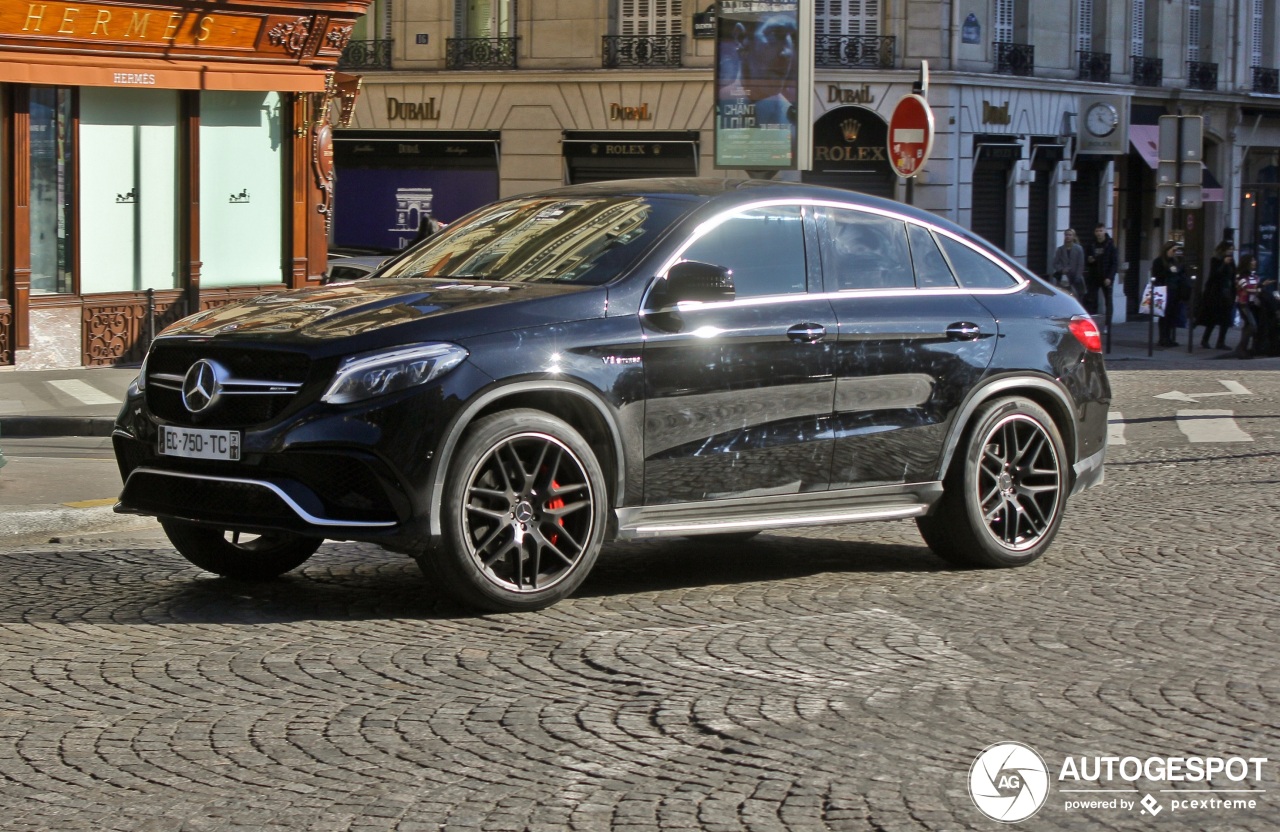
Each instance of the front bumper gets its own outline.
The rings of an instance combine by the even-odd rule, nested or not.
[[[411,551],[424,545],[429,535],[428,499],[434,460],[445,430],[472,389],[488,380],[466,363],[433,385],[351,405],[330,405],[318,401],[290,411],[274,422],[241,427],[241,454],[239,461],[215,461],[158,454],[159,425],[165,422],[148,409],[143,394],[127,399],[112,436],[124,487],[115,511],[176,519],[228,529],[258,533],[276,531],[321,538],[375,542],[391,549]]]

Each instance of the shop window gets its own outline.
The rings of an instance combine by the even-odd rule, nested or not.
[[[179,254],[179,103],[177,91],[83,87],[80,91],[79,164],[80,186],[80,294],[174,288],[180,285]]]
[[[71,236],[74,186],[72,111],[73,92],[70,88],[31,87],[29,100],[30,186],[30,233],[31,267],[30,290],[32,294],[70,293],[74,291]]]
[[[200,250],[202,286],[252,285],[284,281],[284,165],[282,100],[277,92],[203,92],[200,99],[199,159],[200,179]]]

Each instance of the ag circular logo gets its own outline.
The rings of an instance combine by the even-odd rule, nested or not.
[[[1038,753],[1026,745],[1014,742],[1002,742],[990,746],[979,754],[971,767],[969,777],[969,789],[972,800],[980,811],[988,817],[999,822],[1012,823],[1021,821],[1034,815],[1047,799],[1049,788],[1048,768]]]

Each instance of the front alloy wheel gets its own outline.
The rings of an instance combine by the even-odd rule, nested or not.
[[[945,482],[943,496],[933,514],[918,519],[917,523],[929,547],[948,560],[987,566],[1016,566],[1029,563],[1043,554],[1058,530],[1070,484],[1065,448],[1058,430],[1050,415],[1030,400],[1013,397],[990,402],[978,413],[968,437]]]
[[[607,503],[603,474],[588,444],[572,426],[543,412],[515,409],[479,420],[460,446],[446,487],[444,547],[424,553],[420,561],[429,575],[441,581],[445,589],[468,604],[496,611],[517,611],[544,608],[569,595],[581,583],[594,562],[603,539]]]

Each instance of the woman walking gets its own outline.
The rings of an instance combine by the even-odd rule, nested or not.
[[[1236,267],[1233,244],[1227,240],[1218,244],[1210,261],[1208,277],[1204,287],[1198,317],[1205,328],[1201,341],[1202,348],[1209,349],[1211,335],[1216,326],[1219,330],[1216,345],[1216,349],[1227,349],[1225,342],[1227,332],[1233,324],[1235,293]]]
[[[1240,312],[1243,323],[1242,335],[1235,351],[1238,358],[1251,358],[1256,347],[1258,327],[1257,311],[1258,311],[1260,284],[1257,272],[1258,258],[1251,255],[1243,258],[1236,282],[1236,309]]]
[[[1181,296],[1183,284],[1181,252],[1181,243],[1170,240],[1165,246],[1160,256],[1155,259],[1152,266],[1152,276],[1157,287],[1165,287],[1165,305],[1164,314],[1159,321],[1159,347],[1178,347],[1175,336],[1181,303]]]

